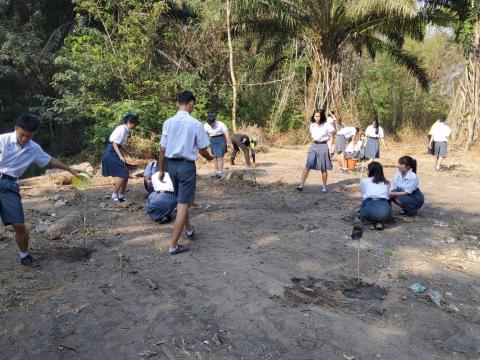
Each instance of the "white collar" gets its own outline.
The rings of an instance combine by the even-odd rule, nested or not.
[[[18,142],[16,131],[14,129],[14,131],[10,133],[9,140],[10,143],[14,143],[18,145],[22,149],[26,149],[30,147],[31,145],[32,140],[30,140],[23,146],[21,146]]]

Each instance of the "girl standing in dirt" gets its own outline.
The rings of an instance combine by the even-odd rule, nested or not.
[[[315,110],[311,118],[310,131],[313,141],[313,143],[308,152],[306,166],[303,172],[301,182],[296,188],[299,191],[303,191],[305,182],[309,174],[310,170],[320,170],[322,173],[322,179],[323,185],[321,191],[326,194],[327,190],[327,186],[328,170],[332,170],[332,163],[330,157],[330,152],[328,146],[328,142],[331,138],[335,130],[332,124],[328,123],[325,113],[325,110],[321,109],[319,110]]]
[[[368,177],[361,180],[361,187],[362,199],[360,215],[365,220],[373,222],[376,230],[382,230],[383,226],[382,223],[390,219],[391,215],[391,206],[388,193],[389,189],[389,184],[384,175],[383,167],[379,162],[373,161],[368,166]]]
[[[139,124],[139,120],[137,116],[131,113],[127,113],[124,117],[121,125],[117,126],[110,136],[109,140],[109,144],[106,145],[102,161],[102,175],[106,177],[111,176],[117,178],[111,198],[114,201],[124,202],[126,200],[125,193],[129,177],[129,172],[126,166],[126,161],[121,149],[125,145],[129,132]]]
[[[370,159],[369,164],[380,157],[380,141],[382,142],[384,147],[386,147],[384,139],[384,131],[380,124],[377,116],[375,116],[374,120],[371,125],[366,128],[365,134],[367,137],[367,141],[365,147],[365,158]]]
[[[402,208],[402,213],[407,216],[415,216],[424,203],[424,196],[419,187],[419,179],[416,173],[417,167],[417,161],[409,156],[402,156],[398,162],[399,166],[398,167],[399,171],[395,175],[392,183],[389,194],[390,199],[397,205]]]
[[[224,160],[224,156],[227,151],[227,145],[229,141],[228,136],[228,128],[223,122],[216,120],[216,115],[212,113],[207,115],[207,123],[203,125],[205,131],[209,137],[210,142],[211,152],[215,160],[215,177],[219,179],[223,173]]]

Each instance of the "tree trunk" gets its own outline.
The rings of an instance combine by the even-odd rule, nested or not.
[[[479,101],[480,91],[480,1],[477,8],[477,20],[475,24],[474,33],[468,61],[464,77],[457,88],[449,115],[449,119],[453,128],[452,138],[460,143],[464,143],[465,150],[468,150],[475,142],[478,138],[480,127],[480,105]]]
[[[233,48],[231,32],[231,26],[230,22],[231,18],[231,0],[227,0],[226,18],[227,24],[227,32],[229,52],[229,58],[230,72],[232,84],[232,122],[233,132],[235,133],[237,128],[236,123],[237,98],[237,84],[234,69]]]

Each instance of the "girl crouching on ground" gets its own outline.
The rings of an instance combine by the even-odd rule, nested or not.
[[[398,162],[399,166],[398,167],[399,171],[395,175],[389,193],[390,199],[397,205],[402,208],[402,214],[409,216],[415,216],[424,203],[424,196],[419,187],[419,179],[416,173],[417,168],[417,164],[416,160],[409,156],[402,156]]]

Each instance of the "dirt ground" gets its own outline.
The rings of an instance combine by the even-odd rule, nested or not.
[[[399,217],[382,232],[366,228],[360,244],[361,286],[356,284],[357,244],[351,240],[352,218],[359,205],[359,174],[330,173],[328,194],[320,194],[320,174],[312,171],[303,194],[292,188],[299,180],[306,158],[306,147],[276,148],[258,155],[259,166],[242,180],[242,164],[235,166],[236,175],[219,181],[211,178],[213,165],[199,161],[198,202],[191,212],[198,237],[198,242],[181,241],[191,247],[190,252],[173,257],[165,253],[173,224],[161,225],[151,222],[142,211],[145,195],[140,178],[131,181],[128,203],[115,206],[109,204],[110,187],[100,176],[94,179],[95,188],[88,191],[86,241],[84,246],[81,220],[74,223],[77,231],[56,240],[47,240],[42,231],[83,207],[81,196],[71,189],[52,190],[41,188],[22,190],[28,225],[32,230],[32,253],[43,261],[40,269],[31,270],[19,266],[17,249],[10,229],[0,230],[0,359],[317,359],[480,359],[480,315],[479,160],[457,150],[452,153],[449,170],[434,172],[432,158],[424,153],[425,146],[394,145],[382,155],[388,178],[392,178],[399,155],[412,154],[418,158],[421,188],[426,198],[425,206],[414,220]],[[428,287],[425,292],[415,295],[408,287],[418,281]],[[443,298],[437,306],[429,298],[439,294]]]

